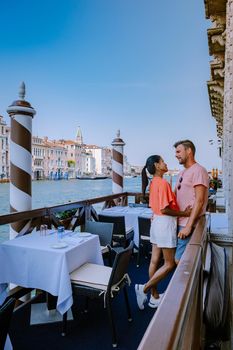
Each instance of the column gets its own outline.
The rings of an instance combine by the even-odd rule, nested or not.
[[[32,145],[32,119],[36,111],[31,107],[30,103],[24,100],[25,94],[25,84],[22,83],[19,90],[19,100],[15,101],[8,107],[7,112],[11,119],[11,129],[10,152],[10,211],[13,212],[28,211],[32,209],[31,177],[32,167],[32,157],[31,153]],[[10,238],[13,238],[19,235],[23,235],[31,223],[27,221],[22,221],[11,224],[10,234]]]
[[[233,36],[233,1],[229,0],[227,3],[226,12],[226,37],[225,60],[225,71],[224,94],[224,130],[223,151],[224,173],[225,171],[224,177],[225,181],[226,209],[228,216],[228,221],[229,235],[233,235],[233,48],[232,44]]]
[[[113,146],[112,153],[112,190],[113,194],[120,193],[124,192],[123,191],[123,148],[125,144],[123,140],[120,137],[120,130],[118,130],[117,133],[116,138],[113,140],[112,145]]]

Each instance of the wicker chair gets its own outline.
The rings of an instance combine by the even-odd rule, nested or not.
[[[117,347],[117,336],[113,317],[112,302],[113,298],[123,289],[125,300],[128,316],[128,321],[132,321],[126,286],[130,283],[127,273],[128,266],[132,252],[133,247],[133,243],[132,241],[128,247],[116,255],[113,266],[112,268],[107,266],[87,263],[82,266],[71,273],[70,276],[73,290],[73,294],[82,295],[92,298],[98,298],[103,300],[104,305],[107,309],[112,333],[112,346]],[[67,312],[63,316],[63,335],[66,335],[67,323]]]

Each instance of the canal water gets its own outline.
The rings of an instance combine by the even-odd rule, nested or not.
[[[111,179],[93,180],[83,180],[76,179],[72,180],[61,180],[57,181],[53,180],[49,181],[32,181],[32,207],[33,209],[52,206],[72,202],[99,197],[112,194],[112,183]],[[10,204],[9,203],[9,183],[0,184],[0,215],[9,213]],[[133,192],[141,192],[141,176],[130,178],[124,178],[124,191]],[[8,239],[9,233],[9,229],[8,225],[0,226],[0,241]],[[101,209],[102,205],[101,203],[98,208]],[[175,182],[173,178],[173,185]]]

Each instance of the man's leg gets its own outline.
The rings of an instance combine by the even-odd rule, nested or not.
[[[178,238],[177,243],[176,251],[175,256],[175,260],[176,264],[178,264],[184,252],[186,247],[190,240],[191,236],[191,235],[183,239]],[[182,226],[178,226],[177,235],[184,227]]]

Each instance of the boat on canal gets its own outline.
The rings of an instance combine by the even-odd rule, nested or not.
[[[91,176],[85,175],[81,175],[83,176],[77,176],[77,179],[82,180],[100,180],[110,178],[110,177],[103,175],[89,175]]]

